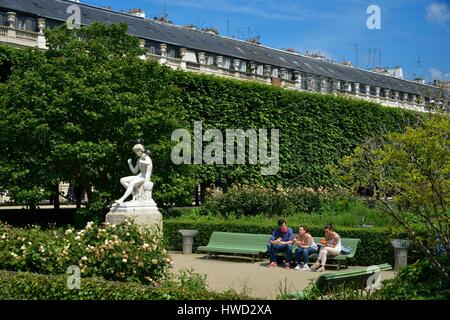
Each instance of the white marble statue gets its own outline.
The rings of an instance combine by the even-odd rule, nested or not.
[[[120,205],[123,203],[128,196],[132,195],[133,197],[132,201],[152,201],[152,194],[153,184],[150,180],[153,166],[152,165],[152,161],[149,155],[146,154],[143,145],[137,144],[132,148],[138,158],[136,165],[137,166],[133,166],[132,159],[128,159],[128,164],[130,169],[134,175],[121,178],[120,183],[124,186],[126,190],[123,196],[119,199],[114,202]]]

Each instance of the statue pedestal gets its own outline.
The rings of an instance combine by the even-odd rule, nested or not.
[[[134,218],[134,223],[144,226],[150,226],[157,225],[162,231],[162,226],[163,222],[162,215],[159,211],[157,207],[155,202],[152,200],[143,201],[135,200],[122,203],[121,205],[115,204],[112,206],[109,212],[106,216],[106,222],[110,224],[118,224],[124,221],[129,218]]]

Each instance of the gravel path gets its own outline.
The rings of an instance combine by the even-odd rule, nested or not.
[[[292,269],[288,270],[280,267],[274,268],[267,268],[267,259],[260,261],[252,262],[248,258],[220,256],[217,258],[213,257],[208,260],[204,254],[198,254],[184,255],[179,252],[171,252],[171,256],[173,260],[173,272],[177,273],[182,269],[194,269],[195,272],[207,275],[206,281],[210,289],[221,292],[231,288],[239,292],[244,292],[253,297],[268,299],[275,299],[280,294],[280,290],[295,291],[302,290],[312,281],[319,276],[319,273],[313,272],[305,272]],[[381,273],[382,280],[393,277],[395,273],[392,271]],[[334,271],[331,267],[329,271]]]

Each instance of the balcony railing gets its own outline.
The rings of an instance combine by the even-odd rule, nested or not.
[[[38,33],[24,30],[17,30],[16,28],[16,38],[19,39],[29,41],[37,42],[38,37]]]
[[[2,26],[0,26],[0,37],[7,37],[8,35],[8,27]]]

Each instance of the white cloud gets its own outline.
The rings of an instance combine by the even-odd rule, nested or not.
[[[433,3],[426,7],[427,14],[426,17],[429,21],[438,23],[444,25],[450,20],[450,9],[447,4],[443,3]]]

